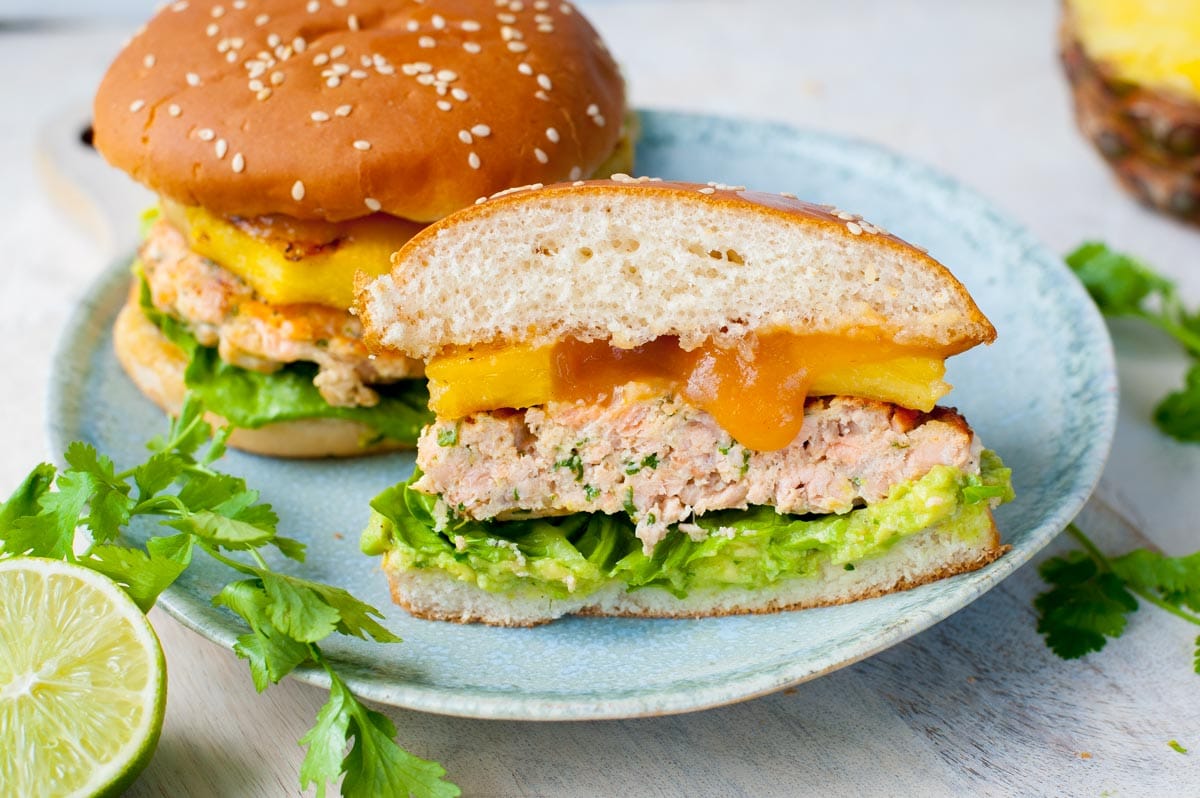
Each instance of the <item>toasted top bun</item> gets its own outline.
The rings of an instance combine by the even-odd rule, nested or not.
[[[617,175],[614,179],[511,190],[453,215],[419,233],[393,257],[393,271],[373,281],[360,280],[357,300],[368,343],[426,360],[449,347],[506,342],[544,346],[565,338],[608,341],[625,349],[665,336],[677,336],[686,350],[711,340],[722,346],[759,330],[786,330],[801,334],[869,331],[903,345],[928,346],[950,355],[995,338],[995,331],[964,288],[945,267],[924,252],[851,213],[736,187],[658,181]]]
[[[94,103],[95,145],[109,161],[162,195],[224,215],[284,214],[298,218],[340,221],[378,211],[417,221],[432,221],[499,189],[528,182],[573,179],[592,174],[617,145],[625,102],[623,82],[611,56],[587,20],[562,0],[497,3],[492,0],[255,0],[181,0],[165,6],[119,54],[102,81]]]

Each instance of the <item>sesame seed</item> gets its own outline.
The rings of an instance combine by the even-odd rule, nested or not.
[[[273,48],[278,47],[281,43],[281,37],[275,33],[271,33],[267,39],[267,43],[269,47]]]
[[[293,50],[297,53],[303,53],[307,47],[307,41],[302,37],[296,37],[292,43]]]
[[[779,196],[784,197],[790,199],[796,200],[799,198],[796,194],[788,192],[780,192]]]
[[[464,20],[461,25],[462,30],[470,32],[477,32],[481,29],[481,25],[477,21],[471,20]]]
[[[211,16],[214,18],[218,18],[222,17],[225,13],[224,7],[217,5],[219,6],[214,6],[211,10]]]
[[[179,2],[174,3],[172,6],[172,10],[175,12],[181,12],[187,9],[189,4],[188,4],[187,0],[179,0]]]
[[[264,87],[261,81],[256,79],[248,82],[248,88],[252,91],[261,91]]]
[[[156,62],[156,57],[152,54],[147,54],[143,59],[144,67],[148,69],[153,67]]]
[[[483,137],[488,137],[491,133],[490,127],[484,124],[477,124],[471,127],[470,131],[474,136]]]
[[[518,65],[517,69],[520,73],[526,75],[533,75],[533,70],[530,64],[523,62]]]
[[[360,58],[360,63],[362,67],[367,68],[371,67],[374,63],[371,57],[364,54]],[[383,58],[377,55],[376,58]]]
[[[246,4],[245,0],[233,0],[232,7],[236,10],[244,10],[247,4]]]
[[[346,7],[348,3],[348,0],[332,0],[332,4],[336,7]]]
[[[410,32],[416,32],[419,28],[419,23],[415,20],[409,20],[406,24],[406,29]]]
[[[534,151],[535,158],[541,163],[544,164],[548,163],[549,159],[548,155],[540,148],[535,148]]]
[[[215,153],[218,159],[223,159],[227,152],[228,146],[225,139],[218,139],[214,146]]]
[[[541,87],[547,91],[552,90],[552,83],[550,79],[547,75],[543,74],[539,74],[536,79],[538,83]]]
[[[280,71],[276,71],[271,74],[270,79],[271,83],[276,86],[280,85],[284,82],[286,78],[285,73]]]
[[[539,90],[535,92],[534,97],[542,101],[549,101],[549,97],[547,93],[543,90],[539,89]]]
[[[298,179],[293,185],[291,191],[291,195],[294,200],[298,202],[304,199],[305,193],[305,188],[303,182]]]
[[[431,24],[435,30],[441,30],[445,28],[445,19],[441,15],[435,14],[431,18]]]
[[[349,73],[350,77],[354,79],[366,79],[369,74],[365,71],[360,69],[356,69]]]
[[[863,229],[860,225],[855,222],[851,221],[846,224],[847,229],[854,235],[860,235],[863,233]]]
[[[395,68],[388,64],[380,64],[376,66],[376,70],[379,74],[384,75],[391,75],[395,73]]]
[[[319,10],[320,6],[318,0],[311,0],[307,3],[306,8],[307,12],[311,14],[315,14]]]
[[[226,54],[225,59],[228,63],[232,63],[236,62],[237,58],[237,53],[231,50]]]
[[[585,184],[585,181],[581,180],[576,180],[572,182],[572,185],[576,187],[581,186]]]
[[[366,151],[370,149],[371,145],[369,141],[363,140],[357,140],[353,142],[354,148],[361,151]]]
[[[265,26],[269,22],[270,18],[268,14],[263,13],[255,17],[254,24],[259,27]]]
[[[537,31],[543,33],[553,33],[555,29],[553,25],[549,23],[542,23],[537,25]]]
[[[425,48],[427,49],[435,47],[435,41],[432,37],[428,36],[423,36],[419,38],[418,43],[421,48]]]
[[[420,73],[415,64],[406,64],[401,64],[401,71],[406,75],[411,76],[415,76]]]
[[[578,180],[582,173],[581,167],[577,166],[573,166],[569,174],[569,179],[574,180]]]
[[[469,42],[464,42],[462,46],[465,51],[472,54],[477,54],[481,51],[481,47],[478,43],[467,41]]]
[[[324,122],[329,120],[330,116],[326,112],[320,111],[315,111],[310,114],[311,119],[316,122]]]
[[[459,140],[465,144],[472,144],[473,140],[472,136],[470,132],[466,130],[458,130],[458,136]]]
[[[215,132],[211,129],[205,128],[197,131],[196,136],[203,141],[212,141],[215,137]]]
[[[346,52],[346,46],[338,44],[330,50],[330,56],[333,58],[341,58]]]
[[[219,26],[215,23],[209,23],[206,27],[205,31],[207,36],[212,37],[216,36],[219,31]]]
[[[587,107],[586,111],[587,115],[592,116],[599,114],[599,109],[597,104],[593,103]]]
[[[437,82],[434,75],[428,73],[424,73],[417,76],[416,81],[422,85],[432,85]]]
[[[544,24],[553,22],[553,18],[549,15],[543,13],[539,13],[534,16],[535,22]]]
[[[437,79],[446,82],[452,82],[458,79],[458,75],[454,71],[447,69],[441,69],[436,74]]]
[[[534,9],[538,11],[544,11],[549,8],[549,4],[548,0],[537,0],[533,5]]]
[[[519,31],[509,26],[503,26],[501,29],[501,36],[503,40],[508,41],[516,39],[521,39],[522,37]]]
[[[598,114],[592,117],[593,121],[597,126],[602,127],[605,125],[605,116]]]
[[[341,117],[345,117],[349,116],[352,110],[352,106],[348,104],[337,107],[334,112],[336,116]]]
[[[450,111],[453,107],[451,103],[445,100],[438,100],[436,105],[440,110],[445,111]]]
[[[557,130],[553,127],[548,127],[545,132],[546,137],[550,142],[554,143],[558,143],[560,140],[560,136]]]
[[[335,88],[339,86],[341,81],[337,75],[333,75],[328,77],[326,81],[326,85],[331,88]]]
[[[465,90],[456,87],[450,90],[451,97],[460,102],[464,102],[469,99],[469,95]]]
[[[175,104],[171,104],[168,108],[168,114],[173,117],[177,117],[181,115],[181,109],[179,105]]]
[[[507,44],[507,49],[512,52],[525,52],[528,48],[523,42],[517,41],[509,41]]]
[[[510,13],[497,13],[497,19],[501,22],[509,25],[513,24],[517,21],[515,16]]]
[[[474,151],[469,153],[468,162],[469,166],[473,169],[478,169],[481,167],[481,163],[479,157]]]
[[[264,88],[256,93],[256,99],[260,101],[267,100],[271,95],[273,91],[269,88]]]
[[[699,189],[699,193],[710,195],[715,193],[715,188],[707,186]]]
[[[186,81],[189,85],[194,87],[200,85],[201,81],[199,77],[196,73],[192,72],[188,72],[186,75]]]
[[[360,29],[358,17],[354,14],[350,14],[348,18],[347,23],[349,30],[353,31],[357,31]]]
[[[382,206],[379,200],[370,197],[364,198],[364,205],[373,212],[377,212],[381,210]]]
[[[236,173],[240,173],[244,171],[245,165],[245,161],[243,155],[240,153],[235,153],[231,161],[231,168]]]
[[[560,12],[565,15],[569,15],[573,13],[573,9],[568,4],[564,3],[559,6]]]
[[[314,66],[322,66],[328,63],[330,59],[327,54],[321,53],[314,57],[312,62]]]
[[[509,3],[509,7],[511,11],[518,12],[522,11],[524,8],[524,4],[519,0],[515,0]]]
[[[432,66],[427,62],[415,62],[413,65],[416,70],[420,73],[428,73],[432,71]]]
[[[146,106],[144,100],[138,99],[130,104],[129,108],[130,112],[136,113]]]

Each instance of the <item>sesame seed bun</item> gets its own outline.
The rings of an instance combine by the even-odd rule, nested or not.
[[[297,218],[339,221],[379,211],[417,221],[433,221],[486,195],[512,185],[572,179],[593,174],[617,147],[625,108],[624,86],[615,63],[589,22],[564,1],[526,0],[499,5],[493,0],[432,0],[418,4],[381,0],[181,0],[164,7],[119,54],[102,81],[94,102],[95,145],[110,162],[160,194],[226,216],[288,215]]]
[[[163,335],[139,308],[136,283],[114,326],[114,349],[124,370],[143,393],[167,413],[177,416],[186,395],[184,373],[188,364],[188,355]],[[390,440],[364,445],[378,436],[375,430],[359,422],[342,419],[320,418],[280,422],[253,429],[235,429],[227,442],[231,447],[261,455],[291,458],[347,457],[412,447]],[[208,422],[218,427],[228,424],[221,416],[210,412],[205,415]]]
[[[731,346],[748,333],[770,329],[805,334],[836,334],[869,329],[899,344],[935,348],[948,356],[995,339],[996,332],[961,282],[923,250],[850,213],[744,187],[659,181],[618,175],[612,179],[509,190],[422,230],[393,256],[392,273],[359,284],[357,300],[367,345],[426,360],[451,347],[508,342],[544,347],[562,339],[605,340],[625,349],[665,336],[676,336],[687,350],[709,341]]]

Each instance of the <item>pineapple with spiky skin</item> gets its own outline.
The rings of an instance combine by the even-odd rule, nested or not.
[[[1122,185],[1143,202],[1191,223],[1200,225],[1200,0],[1064,0],[1064,15],[1061,30],[1061,56],[1073,91],[1077,124],[1113,168]]]

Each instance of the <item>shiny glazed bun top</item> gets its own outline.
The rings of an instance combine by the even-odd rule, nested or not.
[[[105,75],[94,101],[95,144],[107,160],[162,195],[227,216],[278,215],[339,221],[379,211],[417,221],[432,221],[506,186],[587,177],[612,153],[618,141],[625,101],[623,83],[613,59],[590,24],[569,3],[547,0],[181,0],[164,7],[124,48]]]

